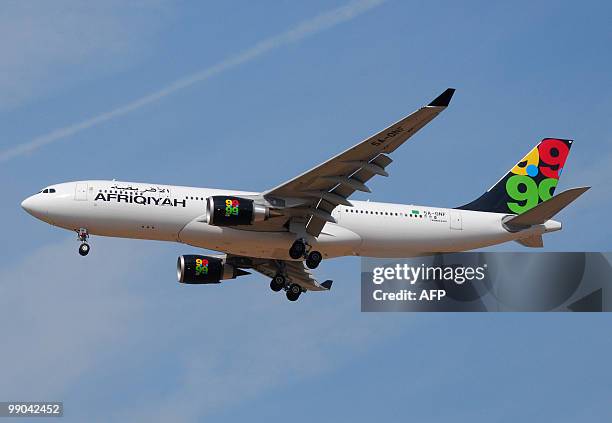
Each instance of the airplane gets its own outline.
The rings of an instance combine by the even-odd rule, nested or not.
[[[543,247],[543,233],[561,230],[561,223],[551,218],[591,187],[573,188],[553,196],[573,141],[559,138],[545,138],[532,149],[495,184],[475,200],[459,207],[451,208],[348,200],[355,191],[371,192],[365,183],[375,176],[388,176],[387,167],[393,162],[389,155],[448,107],[455,90],[450,87],[427,105],[334,157],[294,178],[266,191],[257,192],[99,180],[78,181],[51,185],[24,200],[21,205],[29,214],[52,225],[77,232],[80,256],[86,256],[90,250],[88,238],[92,235],[177,242],[222,253],[208,255],[192,254],[180,256],[177,261],[177,275],[179,282],[187,284],[214,284],[248,274],[250,269],[270,277],[270,289],[276,292],[285,290],[287,299],[294,302],[306,291],[330,291],[332,280],[319,283],[312,273],[322,260],[344,256],[360,256],[394,258],[464,251],[514,241],[528,247]]]

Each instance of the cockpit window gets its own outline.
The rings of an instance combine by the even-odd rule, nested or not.
[[[42,189],[41,193],[54,193],[57,191],[53,188],[47,188],[43,190]]]
[[[45,189],[41,192],[46,193],[50,192],[49,191],[49,189]]]
[[[54,193],[57,191],[53,188],[50,188],[49,191],[49,193]]]

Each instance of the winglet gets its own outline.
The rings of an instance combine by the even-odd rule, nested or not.
[[[322,283],[321,284],[322,287],[328,290],[330,290],[332,286],[333,282],[332,280],[327,280]]]
[[[441,94],[437,97],[430,103],[429,102],[428,106],[439,107],[447,107],[449,104],[452,98],[455,91],[455,89],[453,88],[448,88]]]

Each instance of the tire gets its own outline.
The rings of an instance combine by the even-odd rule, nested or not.
[[[81,256],[85,256],[89,253],[90,249],[90,246],[86,243],[82,243],[79,247],[79,253]]]
[[[298,286],[300,285],[292,284],[289,288],[286,293],[287,299],[290,301],[297,301],[301,293],[301,287]]]
[[[306,247],[304,243],[300,240],[296,240],[293,244],[289,250],[289,254],[291,258],[296,260],[302,257],[303,257]]]
[[[281,275],[277,275],[272,279],[270,283],[270,287],[274,292],[278,292],[283,289],[284,285],[285,286],[286,282],[285,278]]]
[[[322,254],[318,251],[312,251],[309,253],[309,257],[311,260],[320,262],[322,259]]]
[[[314,262],[309,259],[308,258],[305,262],[307,267],[310,269],[315,269],[317,268],[319,264],[318,262]]]
[[[311,251],[313,252],[310,252],[306,260],[306,266],[310,269],[314,269],[318,267],[322,259],[322,256],[320,252],[316,251]]]

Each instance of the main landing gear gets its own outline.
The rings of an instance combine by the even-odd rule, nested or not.
[[[88,231],[84,228],[80,228],[77,232],[78,235],[78,239],[81,243],[78,250],[80,255],[82,256],[86,256],[89,252],[90,251],[90,247],[88,243],[86,242],[89,237]]]
[[[307,255],[306,260],[306,265],[308,268],[313,269],[317,268],[322,260],[322,256],[320,252],[318,251],[312,251]]]
[[[278,292],[284,289],[286,292],[287,299],[290,301],[296,301],[299,297],[303,290],[299,285],[294,283],[288,284],[286,277],[281,274],[277,274],[270,282],[270,287],[274,292]]]
[[[306,246],[305,242],[301,239],[297,239],[292,245],[289,250],[289,254],[292,259],[296,260],[301,258],[305,256],[306,250]]]
[[[307,245],[303,239],[299,239],[294,242],[289,250],[289,254],[291,258],[296,260],[302,258],[306,258],[306,266],[311,269],[316,269],[322,260],[322,254],[318,251],[308,251]]]
[[[295,284],[291,284],[288,288],[286,294],[288,300],[291,301],[296,301],[299,297],[302,291],[301,287],[299,285]]]
[[[272,279],[270,283],[270,287],[274,292],[278,292],[282,290],[285,287],[286,283],[286,279],[284,276],[279,274],[280,275],[277,275],[273,278]]]

